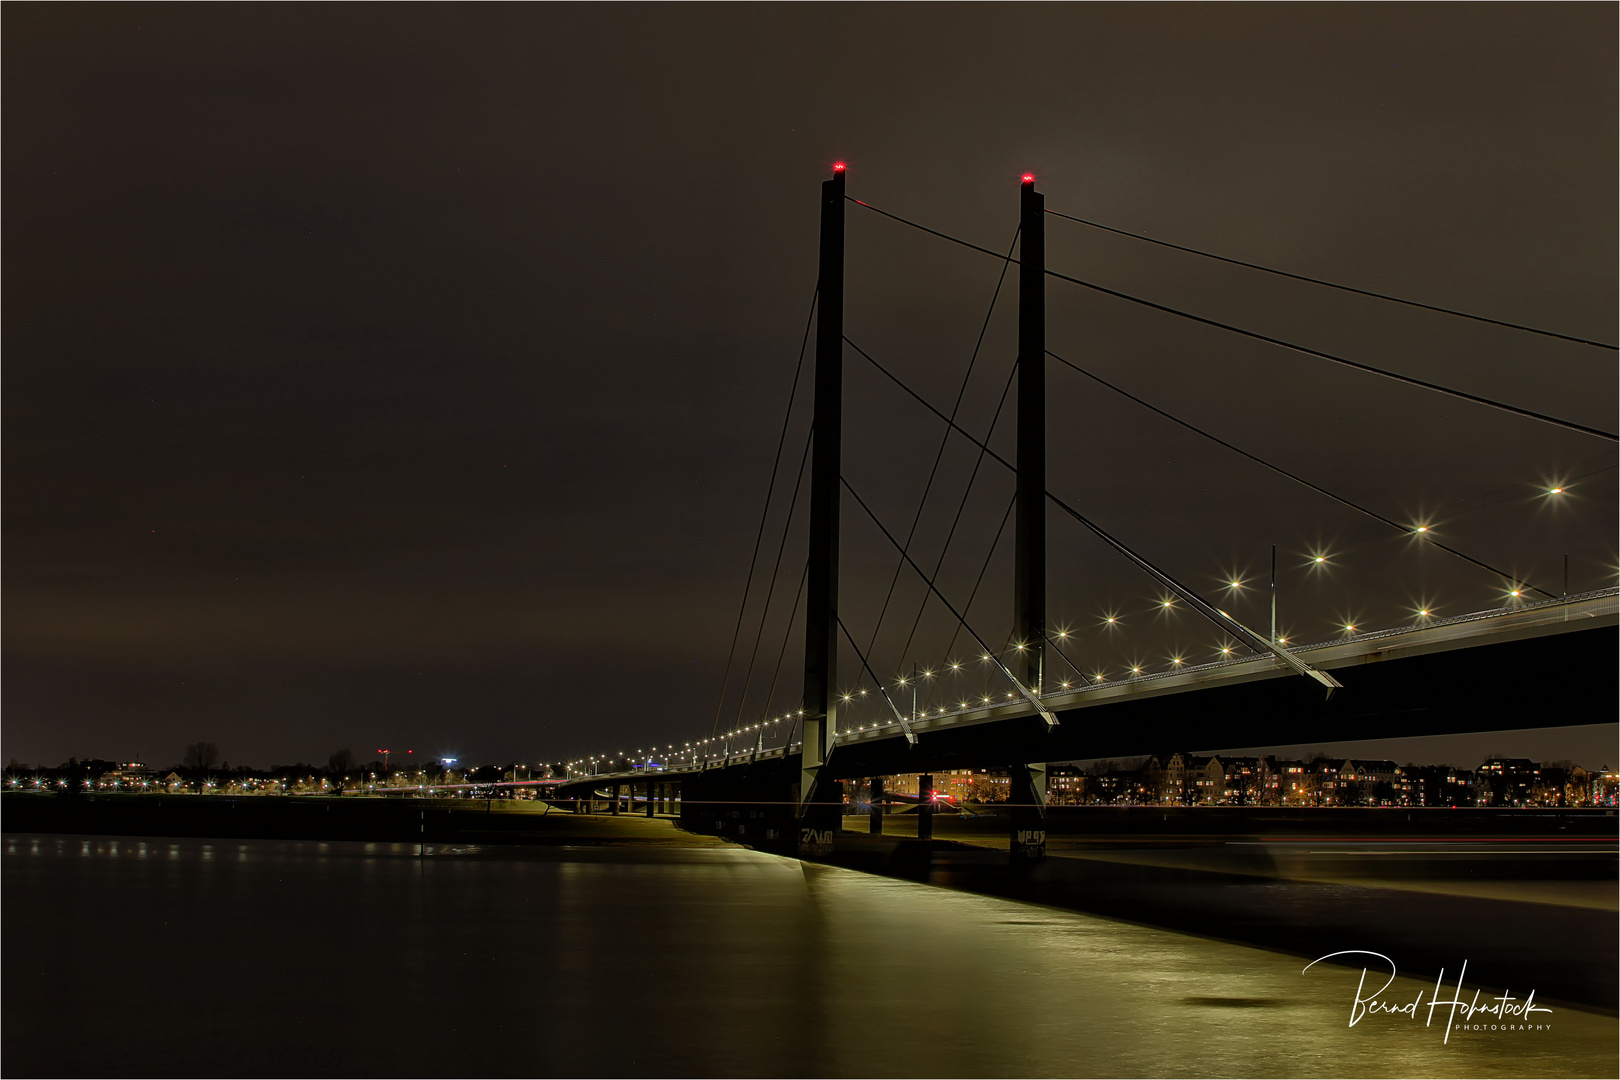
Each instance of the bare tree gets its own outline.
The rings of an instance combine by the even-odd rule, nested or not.
[[[344,776],[354,768],[355,762],[354,756],[349,748],[345,747],[332,753],[329,757],[328,761],[331,772],[339,777]]]
[[[218,761],[220,756],[219,747],[209,742],[198,742],[190,744],[186,747],[184,758],[184,764],[186,768],[201,772],[212,769]]]

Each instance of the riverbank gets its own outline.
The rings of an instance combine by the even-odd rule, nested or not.
[[[7,832],[263,839],[481,844],[714,843],[715,833],[748,843],[749,836],[732,834],[733,820],[692,812],[683,821],[690,831],[674,827],[676,815],[645,816],[643,807],[621,814],[583,814],[538,800],[491,800],[308,796],[233,796],[181,794],[61,794],[9,791],[0,796],[0,817]],[[1620,826],[1614,809],[1173,807],[1055,806],[1047,809],[1045,827],[1053,851],[1116,845],[1174,845],[1235,840],[1266,841],[1318,837],[1615,839]],[[1005,850],[1011,825],[1004,811],[992,805],[969,817],[945,812],[934,815],[934,838]],[[916,813],[892,813],[884,819],[885,834],[892,838],[916,838]],[[865,815],[840,818],[843,837],[865,836],[869,824]]]
[[[539,801],[296,796],[98,795],[67,796],[9,792],[0,798],[0,819],[6,832],[59,833],[82,835],[388,842],[445,845],[618,845],[698,847],[724,845],[722,838],[679,830],[669,816],[574,814]]]

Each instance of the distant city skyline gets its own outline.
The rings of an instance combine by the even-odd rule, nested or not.
[[[1546,761],[1569,759],[1589,768],[1620,766],[1620,724],[1606,723],[1394,739],[1301,743],[1267,747],[1236,747],[1195,750],[1200,754],[1223,753],[1295,757],[1318,750],[1332,757],[1387,759],[1422,764],[1447,764],[1470,768],[1489,757],[1515,757]]]

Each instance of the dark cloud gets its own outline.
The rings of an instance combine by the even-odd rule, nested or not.
[[[594,6],[229,7],[15,7],[4,43],[6,754],[28,759],[139,752],[161,759],[204,737],[236,760],[280,759],[403,741],[468,756],[550,756],[708,729],[814,278],[816,187],[833,158],[848,158],[856,196],[994,249],[1012,241],[1017,173],[1033,168],[1052,208],[1261,263],[1587,337],[1615,337],[1615,10],[1603,5]],[[1568,552],[1576,588],[1613,583],[1614,455],[1611,446],[1340,369],[1053,283],[1051,347],[1163,407],[1389,516],[1438,514],[1471,554],[1555,588]],[[1350,608],[1387,623],[1419,592],[1458,612],[1495,602],[1498,581],[1383,536],[1376,527],[1060,370],[1052,372],[1053,485],[1180,574],[1209,583],[1227,566],[1258,572],[1274,542],[1285,549],[1285,618],[1314,634]],[[1600,427],[1614,424],[1613,355],[1284,282],[1050,220],[1053,268],[1288,339]],[[849,335],[944,407],[955,397],[1000,267],[851,206]],[[846,470],[903,531],[932,459],[937,429],[852,355]],[[1053,613],[1089,628],[1105,605],[1132,611],[1139,638],[1086,644],[1099,663],[1209,646],[1206,628],[1141,619],[1150,591],[1091,542],[1054,520]],[[850,510],[844,592],[851,623],[870,629],[893,564]],[[1011,487],[991,470],[944,573],[954,596],[970,590]],[[1012,309],[993,318],[962,415],[985,431],[1012,360]],[[791,543],[749,706],[763,710],[800,564]],[[951,449],[919,543],[935,552],[973,455]],[[895,668],[920,592],[907,581],[873,660]],[[997,557],[973,615],[991,637],[1005,631],[1004,559]],[[1297,556],[1315,543],[1346,553],[1333,579],[1305,579]],[[953,629],[929,614],[912,651],[943,654]],[[1535,484],[1579,476],[1564,508],[1535,503]],[[774,694],[778,709],[798,696],[792,641]],[[807,417],[800,408],[785,453],[795,465]]]

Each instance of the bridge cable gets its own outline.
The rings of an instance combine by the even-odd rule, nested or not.
[[[916,745],[917,737],[906,719],[889,696],[882,682],[872,670],[866,656],[860,649],[840,617],[837,617],[837,623],[850,647],[855,653],[867,675],[872,679],[880,695],[891,710],[900,726],[909,745]]]
[[[1047,349],[1046,355],[1155,413],[1315,492],[1409,536],[1417,535],[1412,527],[1403,525],[1349,499],[1334,493],[1227,441],[1146,401]],[[1523,585],[1550,598],[1555,598],[1552,594],[1450,546],[1424,535],[1426,542],[1477,567],[1484,569],[1510,582]]]
[[[791,638],[792,630],[803,594],[809,563],[808,557],[801,573],[801,579],[795,594],[795,602],[788,619],[771,684],[768,691],[764,715],[768,718],[770,706],[779,677],[786,650]],[[798,713],[795,713],[789,729],[789,738],[798,721]]]
[[[937,577],[948,554],[956,532],[964,515],[968,500],[985,458],[985,452],[982,448],[976,459],[932,572]],[[992,438],[997,427],[1018,368],[1016,359],[1011,366],[986,436],[986,441]],[[965,610],[969,610],[992,559],[1014,503],[1010,502],[1000,528],[992,542]],[[901,652],[902,661],[915,637],[930,596],[926,592],[914,616],[913,624]],[[957,627],[947,648],[947,653],[953,648],[961,628]],[[844,342],[859,351],[858,347],[846,337]],[[896,564],[896,574],[903,565],[903,561]],[[876,628],[871,639],[875,642],[877,635]],[[931,687],[929,694],[929,701],[933,691]],[[947,440],[951,430],[947,428]],[[1016,492],[1012,498],[1016,502]],[[883,619],[880,612],[879,623]],[[894,586],[891,581],[891,593]]]
[[[1009,500],[1007,507],[1004,513],[985,558],[974,584],[964,609],[964,613],[970,613],[972,605],[982,584],[994,555],[995,551],[999,545],[1001,538],[1004,533],[1006,526],[1011,517],[1011,513],[1016,503],[1016,491]],[[958,625],[945,651],[947,656],[954,647],[963,626]],[[920,622],[922,611],[930,597],[926,593],[921,607],[919,611],[913,627],[913,634],[915,631],[917,622]],[[942,552],[940,561],[936,564],[934,572],[937,577],[944,556]],[[880,690],[882,687],[882,682],[873,674],[873,678]],[[933,687],[930,687],[929,696],[925,700],[925,705],[932,699]],[[1009,644],[1011,639],[1010,632],[1007,641]],[[982,462],[983,455],[981,452],[980,458]],[[947,546],[949,542],[949,537],[947,537]],[[969,485],[973,482],[970,478]],[[904,654],[904,650],[902,650],[902,658]],[[961,517],[959,511],[958,519]],[[867,672],[870,674],[870,667]],[[856,653],[859,654],[858,648]]]
[[[1004,260],[993,294],[951,411],[952,420],[957,416],[967,391],[1011,261],[1011,255],[1018,242],[1019,229],[1015,229],[1015,233]],[[914,539],[946,449],[950,440],[950,432],[948,428],[942,435],[929,475],[904,543],[908,549]],[[868,653],[874,648],[904,564],[896,561],[890,583],[867,646]]]
[[[964,614],[970,614],[972,605],[975,600],[1006,527],[1016,502],[1016,490],[1009,501],[998,529],[993,539],[972,590],[964,607]],[[958,626],[946,648],[945,653],[947,663],[951,651],[954,647],[961,630]],[[917,621],[919,622],[923,610],[919,608]],[[941,566],[936,565],[935,570],[936,578]],[[929,696],[927,700],[931,700],[933,691],[931,688]],[[1010,642],[1011,632],[1006,639]],[[925,595],[924,606],[928,599]]]
[[[1471,506],[1451,512],[1441,511],[1447,521],[1509,502],[1545,498],[1548,492],[1545,488],[1526,491],[1522,482],[1483,493],[1477,497],[1482,500]],[[1571,472],[1561,486],[1568,490],[1575,482],[1615,469],[1620,463],[1612,462],[1606,465],[1581,472]],[[1578,469],[1600,458],[1609,456],[1610,451],[1577,463],[1572,469]]]
[[[1159,311],[1334,363],[1463,400],[1613,442],[1620,442],[1620,435],[1589,426],[1400,374],[1277,338],[1272,337],[1115,290],[1051,270],[1045,270],[1047,276]],[[883,216],[943,239],[999,259],[1004,258],[999,253],[908,220],[846,195],[853,202]]]
[[[1014,676],[989,649],[987,645],[948,601],[933,582],[915,562],[871,510],[845,477],[840,476],[841,483],[871,520],[902,556],[905,561],[924,582],[930,590],[975,640],[1011,683],[1026,699],[1050,726],[1056,726],[1058,721],[1040,701],[1038,695]]]
[[[1086,686],[1091,684],[1086,681],[1089,677],[1063,652],[1058,642],[1047,633],[1043,632],[1043,638],[1052,648],[1057,655],[1062,658],[1081,679]]]
[[[1457,317],[1613,351],[1620,350],[1620,346],[1468,313],[1349,286],[1231,258],[1130,232],[1071,215],[1048,209],[1045,213],[1104,231],[1207,258],[1279,276]]]
[[[729,679],[744,618],[774,490],[793,406],[803,367],[803,363],[819,293],[819,282],[814,289],[788,402],[784,417],[769,483],[755,540],[743,596],[739,610],[723,679],[722,688],[711,730],[711,739],[715,735],[729,685]],[[747,694],[745,680],[744,699]]]
[[[966,484],[951,526],[947,533],[933,570],[935,577],[939,575],[965,511],[972,488],[977,479],[985,457],[985,452],[981,449]],[[1018,364],[1015,360],[1010,371],[994,416],[986,436],[986,443],[992,438],[1005,405]],[[914,617],[913,624],[901,652],[902,658],[909,649],[919,626],[930,596],[925,594]],[[992,542],[979,576],[979,582],[983,579],[1001,534],[999,530]],[[947,652],[954,646],[957,635],[954,634]],[[1012,499],[1016,501],[1016,491]],[[978,587],[976,583],[974,595]],[[948,428],[946,434],[951,434]],[[970,597],[969,609],[972,601]]]
[[[1048,489],[1045,496],[1121,555],[1180,596],[1207,619],[1262,647],[1298,673],[1314,679],[1331,690],[1340,688],[1340,684],[1331,676],[1312,667],[1240,623],[1230,615],[1206,601],[1196,593],[1072,507]],[[857,346],[850,342],[854,349],[941,420],[946,420],[943,414]],[[1016,475],[1017,467],[952,422],[952,427],[968,439],[986,450],[991,457]]]
[[[814,432],[813,421],[806,434],[804,447],[789,507],[765,599],[755,633],[748,666],[744,677],[736,722],[740,722],[746,702],[746,695],[763,636],[769,608],[774,598],[774,590],[778,579],[786,545],[798,504],[798,497],[803,481]],[[785,633],[791,633],[792,616]],[[715,738],[715,732],[711,731],[711,738]]]

